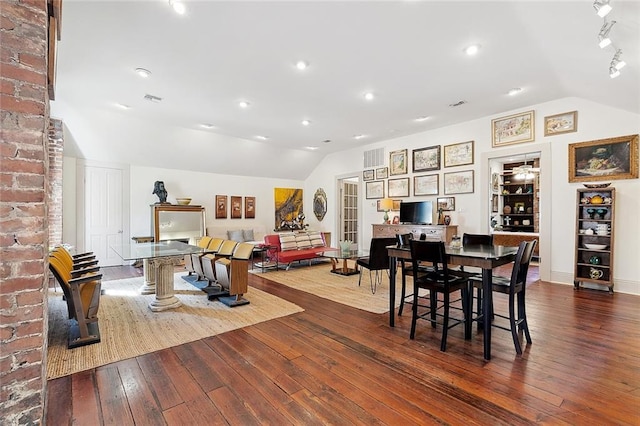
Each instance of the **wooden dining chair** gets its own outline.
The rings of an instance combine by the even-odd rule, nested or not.
[[[412,321],[410,335],[411,340],[415,338],[416,324],[418,319],[428,320],[435,329],[438,317],[442,318],[441,352],[446,350],[448,330],[457,325],[464,325],[469,318],[470,304],[468,293],[468,280],[463,277],[458,276],[448,268],[444,242],[420,241],[412,240],[410,244],[413,270],[413,279],[414,285],[412,309]],[[461,292],[462,308],[453,308],[451,304],[451,293]],[[429,305],[420,305],[419,290],[424,289],[429,290]],[[451,308],[462,310],[462,318],[455,318],[450,316]],[[426,263],[434,269],[425,271],[420,263]],[[443,301],[438,301],[438,293],[442,293]],[[419,312],[418,307],[427,307],[425,311]]]
[[[482,312],[482,271],[465,269],[461,266],[459,271],[464,272],[460,275],[467,277],[472,285],[471,292],[475,289],[477,294],[476,300],[477,302],[475,315],[481,316]],[[477,245],[493,245],[493,234],[475,234],[463,233],[462,246],[465,247]],[[469,294],[472,299],[474,294]],[[480,322],[478,322],[478,328],[480,328]]]
[[[369,270],[370,285],[372,293],[375,294],[377,287],[381,284],[384,271],[389,269],[389,256],[386,247],[396,243],[396,239],[392,237],[386,237],[382,238],[371,238],[369,257],[360,258],[356,260],[356,264],[360,267],[358,286],[360,287],[363,270],[363,268]],[[374,277],[372,277],[372,271],[374,271]]]
[[[509,331],[511,332],[515,348],[518,355],[522,354],[521,344],[519,340],[519,332],[523,331],[526,340],[528,344],[532,343],[527,321],[526,310],[526,283],[529,266],[533,255],[537,240],[521,241],[513,266],[510,278],[497,276],[492,277],[492,285],[493,293],[502,293],[508,295],[508,315],[497,313],[492,307],[492,312],[495,317],[508,320],[510,326],[506,327],[496,322],[492,323],[494,327]]]

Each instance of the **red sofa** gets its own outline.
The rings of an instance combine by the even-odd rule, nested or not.
[[[298,232],[294,233],[272,234],[264,236],[265,245],[269,247],[267,253],[271,261],[275,261],[279,264],[284,264],[288,270],[292,262],[306,260],[310,261],[321,256],[323,251],[332,250],[336,250],[335,248],[327,247],[322,233],[318,232]]]

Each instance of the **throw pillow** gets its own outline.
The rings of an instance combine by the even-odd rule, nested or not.
[[[241,243],[245,241],[243,235],[243,231],[241,230],[228,230],[227,232],[228,238],[229,240],[234,241]]]
[[[253,241],[255,240],[254,236],[254,232],[253,229],[242,230],[244,241]]]
[[[296,242],[295,235],[291,234],[280,234],[279,233],[281,250],[283,251],[296,250],[297,248]]]
[[[323,247],[324,245],[324,241],[320,232],[309,232],[309,237],[311,244],[312,247]]]
[[[304,232],[300,233],[296,233],[295,236],[296,244],[298,249],[306,249],[311,247],[311,241],[310,241],[308,233]]]

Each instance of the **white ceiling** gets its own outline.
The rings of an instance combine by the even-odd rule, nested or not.
[[[56,104],[65,104],[63,111],[104,111],[104,117],[136,118],[142,126],[162,125],[256,141],[272,150],[305,149],[309,146],[319,146],[316,156],[491,115],[565,97],[578,97],[640,114],[640,1],[610,1],[614,8],[609,17],[617,21],[610,34],[628,64],[617,79],[609,79],[608,70],[614,48],[599,49],[597,36],[603,21],[595,13],[591,1],[401,1],[389,2],[321,1],[254,2],[186,1],[187,13],[180,17],[165,0],[130,1],[64,0],[62,16],[62,38],[58,46],[56,101],[52,103],[52,115],[56,116]],[[483,46],[475,57],[466,56],[462,49],[473,42]],[[133,70],[140,66],[153,72],[148,79],[140,79]],[[296,60],[306,59],[310,65],[303,73],[295,68]],[[159,104],[144,100],[145,93],[164,98]],[[157,150],[153,140],[139,139],[135,142]],[[367,90],[377,95],[373,102],[362,99]],[[508,89],[522,87],[520,95],[507,96]],[[199,128],[201,122],[216,125],[212,131]],[[236,105],[244,99],[252,104],[245,110]],[[116,102],[131,106],[129,110],[118,110]],[[425,122],[413,121],[419,116],[430,116]],[[461,100],[468,102],[458,107],[448,106]],[[302,119],[310,119],[311,126],[301,126]],[[267,141],[256,140],[257,135],[269,136]],[[358,141],[353,136],[366,135]]]

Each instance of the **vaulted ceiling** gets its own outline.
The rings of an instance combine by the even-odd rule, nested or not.
[[[640,2],[612,1],[613,10],[606,19],[618,21],[609,33],[615,47],[599,48],[597,35],[603,23],[589,1],[397,1],[393,2],[339,1],[184,1],[187,13],[178,16],[167,1],[68,1],[63,2],[62,37],[58,46],[56,99],[52,104],[52,115],[66,121],[79,157],[108,160],[162,167],[181,167],[187,163],[192,170],[211,171],[213,161],[218,173],[301,178],[327,153],[420,132],[565,97],[578,97],[640,114]],[[263,170],[260,161],[239,165],[249,152],[260,159],[291,158],[291,169]],[[627,64],[618,78],[610,79],[608,69],[617,47]],[[473,43],[481,45],[478,54],[469,56],[462,50]],[[135,74],[136,67],[151,71],[147,79]],[[295,66],[299,59],[309,63],[304,71]],[[145,100],[145,94],[160,98],[159,102]],[[514,96],[506,94],[513,88],[523,89]],[[368,91],[375,95],[371,101],[363,97]],[[247,108],[238,107],[241,100],[250,103]]]

